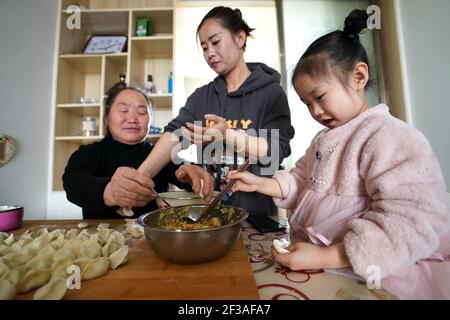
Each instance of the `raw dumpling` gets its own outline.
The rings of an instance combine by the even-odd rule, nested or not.
[[[57,278],[66,278],[70,275],[67,272],[67,267],[74,264],[75,263],[71,260],[66,260],[64,261],[60,261],[59,263],[52,265],[51,274],[51,280],[53,280]]]
[[[110,267],[111,269],[115,269],[126,262],[126,260],[128,253],[128,246],[124,245],[126,246],[123,246],[112,254],[111,255],[109,258],[110,262]]]
[[[82,274],[82,280],[88,280],[96,278],[101,276],[107,273],[109,268],[109,264],[110,264],[109,258],[105,257],[99,257],[87,264]]]
[[[53,261],[53,257],[51,256],[36,256],[28,261],[26,264],[26,266],[30,269],[43,269],[48,268],[52,265]]]
[[[7,254],[11,251],[11,247],[5,244],[0,244],[0,256],[3,256]]]
[[[288,240],[283,238],[284,239],[274,239],[273,241],[273,245],[275,249],[278,253],[289,253],[290,251],[286,249],[290,244]]]
[[[84,257],[79,257],[72,263],[75,265],[79,267],[80,269],[81,275],[84,272],[85,268],[88,264],[94,260],[95,259],[91,259]]]
[[[0,300],[13,300],[16,295],[16,288],[8,281],[4,279],[0,279]]]
[[[15,287],[18,285],[23,278],[25,274],[29,271],[29,268],[25,265],[21,265],[23,266],[20,266],[10,270],[8,274],[3,278],[6,280],[7,280]]]
[[[63,248],[57,250],[54,255],[53,258],[53,264],[56,264],[61,261],[67,261],[71,260],[72,262],[76,258],[71,247],[64,246]]]
[[[104,245],[101,251],[103,257],[108,257],[122,246],[116,242],[113,238],[110,238],[107,243],[107,244]]]
[[[65,238],[68,239],[72,239],[76,238],[78,234],[78,230],[76,229],[71,229],[65,234]]]
[[[48,234],[49,233],[47,228],[43,227],[45,228],[40,228],[40,229],[36,231],[36,234],[39,238],[39,236]]]
[[[120,208],[117,212],[121,215],[123,216],[130,217],[134,215],[134,213],[131,208],[125,207],[124,208]]]
[[[110,228],[110,224],[108,223],[100,223],[97,228],[98,232],[99,231],[102,229],[108,229]]]
[[[81,222],[79,223],[78,223],[77,227],[80,229],[84,229],[89,227],[90,225],[89,223],[85,222]]]
[[[40,269],[36,270],[31,270],[25,274],[24,278],[21,280],[17,288],[18,293],[23,293],[42,286],[48,282],[50,278],[51,273],[50,269]]]
[[[8,238],[9,236],[9,234],[4,232],[0,232],[0,244],[3,243],[4,239]]]
[[[63,237],[65,234],[65,230],[61,229],[56,229],[48,233],[47,238],[49,241],[50,242],[57,239],[58,238],[62,235]]]
[[[15,239],[14,234],[10,234],[3,242],[5,244],[9,246],[15,242]]]
[[[9,273],[10,269],[9,267],[2,262],[0,262],[0,280],[4,276]]]
[[[55,255],[56,249],[50,244],[49,244],[46,246],[38,252],[37,256],[50,257],[53,259],[54,253]]]
[[[108,242],[109,240],[109,238],[113,231],[112,229],[101,229],[98,231],[99,241],[101,245],[102,243],[102,245]]]
[[[117,231],[113,231],[111,234],[110,238],[112,238],[112,241],[116,242],[119,246],[121,246],[125,245],[125,238],[121,233]]]
[[[98,257],[101,256],[101,251],[102,247],[95,241],[91,240],[85,240],[81,245],[79,249],[79,253],[81,253],[76,257],[85,257],[93,259]]]
[[[84,240],[88,240],[90,239],[90,235],[88,231],[85,229],[84,229],[78,234],[77,239],[84,241]]]
[[[33,297],[34,300],[61,300],[64,296],[66,294],[67,290],[66,278],[63,278],[59,277],[61,278],[56,278],[52,280],[48,283],[40,288],[36,291]]]

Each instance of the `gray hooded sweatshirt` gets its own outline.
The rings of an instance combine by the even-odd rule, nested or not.
[[[281,162],[290,155],[291,151],[289,143],[294,135],[294,129],[291,124],[290,111],[286,95],[280,84],[280,74],[275,70],[262,63],[247,63],[248,67],[252,73],[236,91],[228,92],[224,79],[220,76],[216,77],[212,82],[199,88],[188,98],[185,106],[180,109],[179,115],[165,127],[165,132],[173,132],[188,122],[201,121],[203,126],[207,125],[204,114],[215,114],[226,119],[231,129],[247,131],[250,136],[258,136],[266,139],[269,146],[268,159],[257,164],[251,166],[250,171],[258,175],[271,176],[278,169]],[[271,198],[257,193],[248,193],[238,192],[231,195],[225,203],[246,209],[250,214],[267,214],[271,215],[276,212],[276,208]],[[216,190],[218,190],[224,182],[229,169],[236,169],[239,161],[235,154],[234,159],[223,158],[221,165],[204,165],[207,170],[216,178]],[[199,163],[205,163],[202,159],[198,159]],[[267,132],[259,130],[267,128]]]

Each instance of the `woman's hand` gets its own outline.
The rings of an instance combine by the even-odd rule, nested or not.
[[[190,184],[193,188],[194,192],[199,194],[202,193],[206,202],[210,202],[213,194],[214,184],[214,179],[206,170],[199,166],[195,165],[182,165],[176,172],[175,174],[179,181]],[[203,189],[202,186],[202,180],[203,182]]]
[[[144,206],[156,197],[150,189],[154,187],[154,182],[146,175],[133,168],[125,167],[119,167],[114,174],[105,189],[103,195],[104,201],[107,206],[134,207],[139,207]]]
[[[351,266],[351,265],[345,252],[344,244],[341,242],[328,247],[324,247],[304,242],[299,242],[286,248],[290,253],[279,253],[272,247],[272,252],[276,261],[280,264],[285,266],[292,270],[309,270],[329,268],[342,268]]]
[[[226,131],[228,127],[227,123],[225,119],[216,115],[205,115],[205,119],[208,120],[211,125],[207,127],[202,127],[195,125],[191,123],[186,123],[186,127],[182,127],[182,132],[185,137],[189,139],[192,143],[197,144],[208,144],[214,141],[226,141]]]

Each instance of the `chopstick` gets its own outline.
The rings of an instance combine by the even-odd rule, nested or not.
[[[228,192],[237,181],[237,179],[231,179],[226,185],[214,199],[203,212],[201,216],[197,221],[197,222],[201,222],[211,213],[214,208],[222,199],[226,192]],[[247,158],[245,162],[237,171],[238,172],[243,172],[247,170],[250,166],[249,158]]]

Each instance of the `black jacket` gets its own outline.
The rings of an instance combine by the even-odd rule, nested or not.
[[[154,147],[145,141],[136,145],[129,145],[123,144],[115,140],[109,135],[99,142],[80,146],[78,150],[73,153],[70,158],[67,165],[62,179],[68,200],[82,208],[84,219],[105,219],[124,218],[116,212],[119,208],[118,206],[110,207],[106,206],[103,199],[103,193],[106,186],[110,181],[117,168],[124,166],[129,167],[138,168]],[[191,190],[190,186],[179,182],[175,176],[175,172],[178,167],[171,163],[153,178],[156,192],[164,192],[168,190],[168,183],[172,183],[184,189]],[[155,201],[152,201],[145,206],[132,208],[135,214],[134,218],[144,213],[152,211],[156,209]]]
[[[277,152],[278,156],[277,163],[271,165],[252,165],[250,171],[260,176],[262,167],[274,168],[264,175],[270,176],[279,168],[279,164],[292,153],[289,144],[294,135],[294,129],[291,124],[290,111],[286,95],[280,84],[280,74],[275,70],[261,63],[248,63],[247,65],[252,73],[240,87],[239,89],[233,92],[228,92],[224,79],[220,76],[216,77],[213,82],[197,89],[188,99],[185,106],[180,109],[179,115],[165,127],[165,131],[174,132],[187,122],[202,121],[202,125],[206,126],[204,114],[215,114],[225,118],[230,128],[240,130],[245,130],[251,135],[260,135],[259,129],[268,129],[267,139],[269,147],[268,153]],[[240,192],[232,195],[229,203],[247,210],[251,214],[273,214],[276,209],[271,198],[257,193],[244,193]],[[205,166],[216,178],[216,189],[220,188],[229,169],[237,169],[237,159],[235,155],[231,165],[211,166]],[[279,144],[274,152],[271,147],[271,141],[275,133],[269,130],[278,129]],[[198,163],[204,163],[202,159],[198,159]]]

